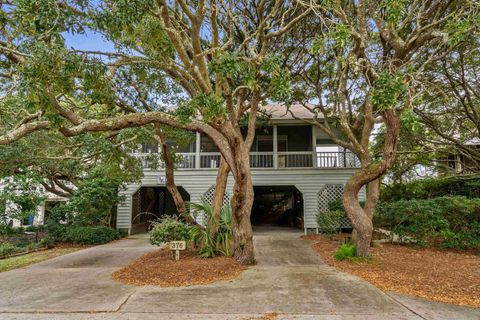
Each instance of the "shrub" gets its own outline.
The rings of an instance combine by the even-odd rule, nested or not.
[[[460,196],[454,196],[452,197],[440,197],[432,199],[410,200],[401,200],[389,203],[381,203],[377,209],[377,214],[375,218],[375,224],[389,228],[401,237],[413,239],[418,245],[433,245],[461,249],[469,249],[480,250],[480,199],[470,199]]]
[[[425,199],[429,199],[446,196],[464,196],[468,198],[480,198],[480,175],[466,175],[464,176],[455,176],[439,178],[433,178],[413,181],[405,183],[394,184],[383,188],[381,194],[380,200],[384,202],[403,200]]]
[[[334,234],[338,232],[341,221],[345,215],[345,212],[340,210],[334,210],[336,211],[321,212],[316,215],[317,220],[317,224],[321,233],[328,234]]]
[[[22,234],[24,232],[23,228],[19,227],[13,227],[9,225],[0,225],[0,235],[9,236]]]
[[[122,181],[118,178],[107,177],[99,170],[94,170],[81,182],[68,203],[66,205],[71,217],[75,224],[90,225],[102,225],[106,226],[110,225],[112,209],[122,198],[119,194],[118,189],[121,185]]]
[[[334,257],[337,260],[342,260],[351,259],[355,257],[356,253],[356,246],[353,244],[342,244],[339,249],[335,252]]]
[[[67,230],[67,226],[59,223],[49,222],[48,222],[46,226],[46,230],[48,235],[47,238],[54,242],[60,241],[64,241],[65,235]]]
[[[122,186],[122,180],[118,177],[110,177],[99,169],[91,172],[80,183],[68,202],[64,202],[55,206],[51,211],[47,225],[52,222],[59,223],[59,222],[84,226],[98,226],[96,225],[111,226],[113,209],[124,197],[119,195],[118,189]]]
[[[18,248],[12,244],[8,243],[1,243],[0,246],[0,257],[4,257],[13,253],[17,251]]]
[[[84,227],[78,226],[70,226],[65,228],[64,233],[62,239],[62,241],[75,243],[80,244],[103,244],[120,238],[120,235],[118,231],[108,227],[100,226],[96,226],[92,227],[88,226]]]
[[[340,211],[345,212],[344,206],[343,205],[342,198],[340,198],[329,203],[328,206],[329,210],[332,211]],[[365,201],[360,201],[360,204],[363,208],[365,204]]]
[[[155,245],[159,246],[165,243],[172,241],[190,241],[190,226],[176,219],[170,218],[165,218],[160,222],[154,223],[152,228],[150,232],[150,242]]]

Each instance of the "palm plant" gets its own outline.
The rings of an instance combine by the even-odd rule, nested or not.
[[[189,205],[194,215],[202,214],[206,223],[205,228],[194,226],[191,230],[191,236],[195,243],[200,247],[198,252],[201,257],[212,257],[218,254],[230,257],[231,253],[232,227],[232,212],[229,205],[224,205],[221,209],[220,215],[218,221],[214,221],[213,208],[211,204],[204,200],[200,203],[190,203]],[[217,232],[212,232],[212,228],[213,224],[218,226]]]

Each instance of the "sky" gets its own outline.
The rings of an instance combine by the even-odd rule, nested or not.
[[[115,51],[113,44],[105,39],[102,35],[91,30],[87,29],[84,34],[77,34],[63,33],[66,43],[67,47],[72,47],[78,50],[99,51]]]

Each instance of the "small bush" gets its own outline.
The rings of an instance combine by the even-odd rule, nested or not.
[[[4,257],[9,255],[17,251],[18,249],[15,245],[8,243],[1,243],[0,246],[0,257]]]
[[[23,228],[19,227],[13,227],[9,225],[0,225],[0,235],[9,236],[21,234],[24,232]]]
[[[165,218],[160,222],[154,223],[152,228],[150,232],[150,242],[155,245],[159,246],[165,243],[172,241],[190,241],[190,226],[176,219],[170,218]]]
[[[65,228],[63,238],[62,236],[62,241],[80,244],[90,244],[92,245],[108,243],[109,242],[120,238],[120,235],[118,231],[108,227],[100,226],[90,227],[70,226]]]
[[[316,215],[317,220],[317,224],[321,233],[326,234],[333,234],[337,233],[340,227],[341,221],[345,215],[344,211],[338,210],[334,210],[336,211],[321,212]]]
[[[340,260],[340,261],[354,258],[356,254],[356,246],[353,244],[342,244],[339,249],[335,252],[334,257],[336,260]]]

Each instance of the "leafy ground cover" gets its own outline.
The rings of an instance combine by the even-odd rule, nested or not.
[[[157,285],[163,287],[174,287],[207,284],[220,281],[233,280],[239,277],[246,268],[238,263],[231,257],[219,256],[211,258],[200,258],[197,253],[191,250],[186,250],[181,252],[181,257],[179,261],[173,260],[171,251],[167,248],[162,248],[144,255],[130,264],[113,273],[112,278],[123,283],[140,286],[147,285]]]
[[[372,259],[364,261],[338,260],[334,259],[334,255],[340,246],[340,242],[328,239],[319,235],[311,235],[304,238],[312,241],[312,246],[327,264],[339,270],[362,278],[384,291],[393,291],[405,294],[412,295],[440,302],[475,307],[480,307],[480,256],[473,254],[448,250],[425,248],[418,248],[413,246],[386,244],[379,245],[371,248]]]
[[[28,266],[32,264],[40,262],[63,255],[77,251],[81,249],[85,248],[85,246],[60,245],[54,248],[41,251],[34,252],[20,256],[12,257],[0,260],[0,272],[3,272],[11,270]]]

